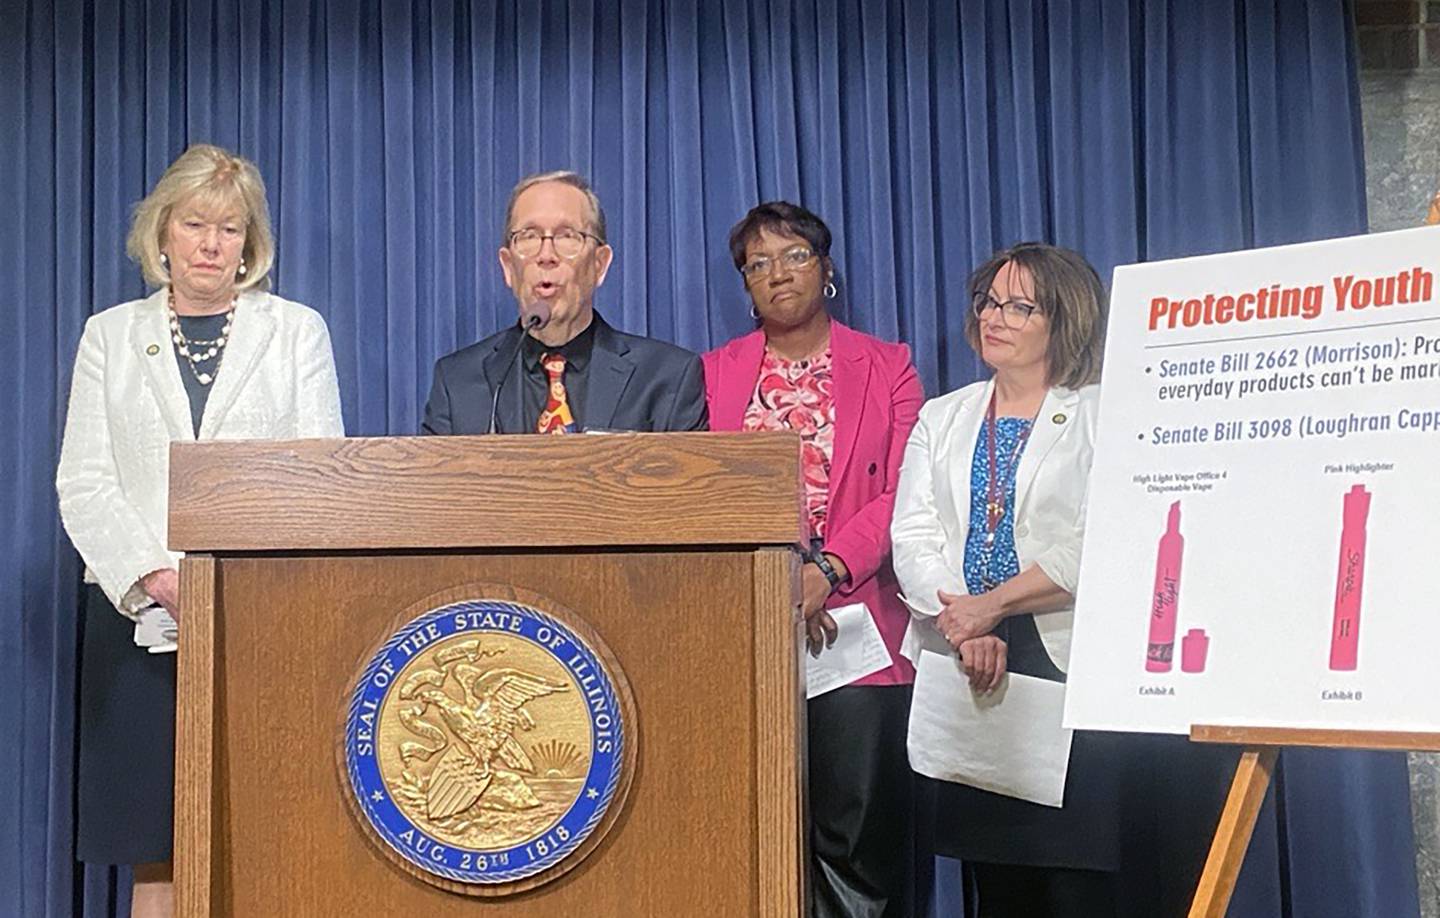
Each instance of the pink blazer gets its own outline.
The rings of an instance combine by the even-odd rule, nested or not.
[[[831,344],[835,414],[835,437],[829,486],[827,534],[824,550],[844,560],[851,577],[826,603],[829,608],[863,601],[870,610],[891,654],[892,666],[854,683],[858,685],[909,684],[914,678],[912,665],[898,652],[911,616],[897,597],[899,589],[890,563],[890,524],[904,448],[923,400],[923,390],[906,345],[885,342],[832,321]],[[759,375],[766,342],[762,330],[735,339],[703,356],[710,429],[718,431],[739,431]]]

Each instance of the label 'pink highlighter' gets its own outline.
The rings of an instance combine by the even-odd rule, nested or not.
[[[1358,640],[1365,560],[1368,513],[1372,495],[1360,484],[1355,484],[1344,497],[1343,518],[1336,587],[1329,668],[1336,671],[1353,671],[1358,667]]]
[[[1172,669],[1184,540],[1179,530],[1180,518],[1180,502],[1176,501],[1170,505],[1166,530],[1159,541],[1152,599],[1146,663],[1146,670],[1152,672],[1168,672]]]

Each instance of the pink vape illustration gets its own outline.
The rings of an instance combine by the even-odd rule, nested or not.
[[[1329,668],[1336,671],[1352,671],[1357,668],[1358,640],[1365,560],[1368,512],[1372,495],[1360,484],[1356,484],[1344,496],[1343,523],[1340,545]]]
[[[1175,501],[1169,508],[1167,527],[1159,542],[1152,599],[1146,662],[1146,670],[1152,672],[1170,672],[1173,660],[1184,540],[1179,530],[1180,518],[1180,501]]]

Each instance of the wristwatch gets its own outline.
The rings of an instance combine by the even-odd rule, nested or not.
[[[828,558],[820,551],[816,551],[811,559],[819,568],[829,583],[832,592],[838,588],[842,582],[842,578]]]

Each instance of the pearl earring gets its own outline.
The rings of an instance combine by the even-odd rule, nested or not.
[[[247,267],[243,259],[242,259],[237,270],[237,273],[242,276],[246,274],[247,271]]]

